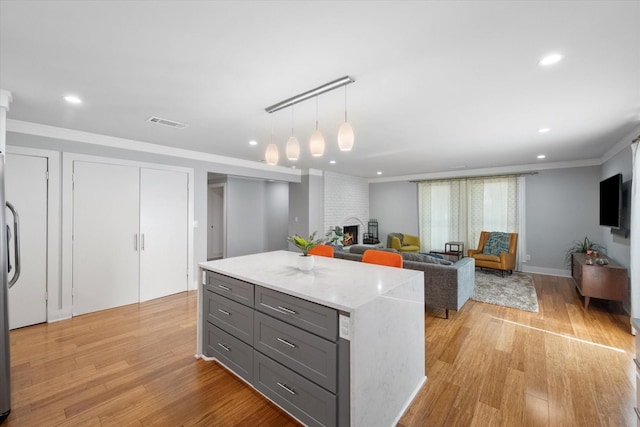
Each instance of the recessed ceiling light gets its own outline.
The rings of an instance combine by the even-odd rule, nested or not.
[[[377,175],[381,175],[382,173],[383,172],[379,171],[378,170]]]
[[[336,161],[334,160],[330,160],[330,162],[328,163],[332,164],[336,164]]]
[[[540,133],[547,133],[552,129],[548,128],[541,128],[537,131]]]
[[[66,95],[68,96],[64,96],[64,100],[72,104],[81,104],[82,102],[82,100],[78,97],[74,95]]]
[[[548,66],[553,65],[559,62],[563,59],[563,55],[557,53],[553,53],[546,56],[541,59],[538,64],[541,66]]]
[[[537,159],[545,159],[546,157],[546,155],[542,154],[541,154],[537,156]]]
[[[249,143],[251,146],[256,146],[258,144],[257,141],[253,140],[250,140]]]

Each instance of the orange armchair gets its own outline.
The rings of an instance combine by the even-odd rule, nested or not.
[[[308,251],[308,254],[333,258],[334,256],[334,249],[332,246],[326,245],[322,245],[322,244],[314,247]]]
[[[500,252],[497,256],[496,254],[484,253],[485,248],[490,237],[491,233],[486,231],[482,231],[480,237],[478,247],[477,249],[468,249],[468,256],[474,258],[476,267],[496,269],[501,271],[503,276],[505,271],[509,272],[511,274],[516,265],[516,257],[518,233],[508,233],[508,241],[509,247],[507,252]]]
[[[370,250],[366,250],[362,257],[362,262],[382,265],[394,267],[402,268],[403,264],[403,260],[402,256],[398,253],[386,251]]]

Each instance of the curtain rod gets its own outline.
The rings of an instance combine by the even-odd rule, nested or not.
[[[441,181],[456,181],[477,179],[484,178],[492,178],[517,177],[527,175],[536,175],[540,172],[534,171],[528,172],[522,172],[509,174],[487,175],[477,175],[460,177],[442,178],[426,179],[420,180],[416,180],[408,181],[411,183],[434,182]]]

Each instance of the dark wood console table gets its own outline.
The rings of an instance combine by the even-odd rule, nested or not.
[[[613,301],[622,302],[627,297],[628,281],[627,269],[610,258],[602,257],[609,262],[605,265],[597,265],[595,257],[589,257],[584,253],[572,253],[571,273],[576,283],[577,289],[585,299],[585,309],[587,309],[591,297]],[[591,259],[593,264],[587,264],[587,259]]]

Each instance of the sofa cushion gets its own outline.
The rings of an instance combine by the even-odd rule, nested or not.
[[[502,253],[506,253],[509,252],[509,234],[502,232],[491,232],[483,249],[483,254],[488,255],[498,256]]]
[[[406,261],[422,262],[427,263],[445,265],[452,265],[453,262],[443,259],[437,258],[427,254],[411,253],[407,252],[403,252],[402,255],[403,259]]]
[[[368,250],[372,249],[382,251],[386,251],[393,252],[397,253],[398,251],[394,249],[390,248],[373,248],[368,246],[360,245],[353,245],[349,247],[349,253],[356,254],[364,254],[365,251]]]

